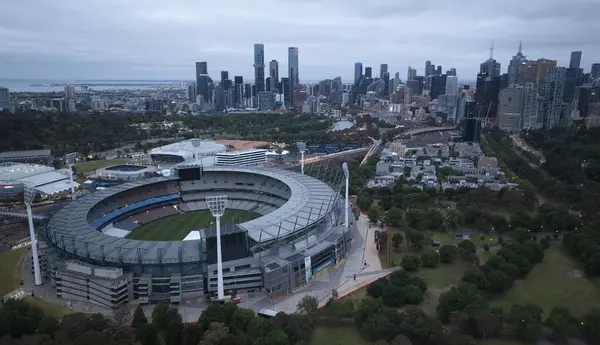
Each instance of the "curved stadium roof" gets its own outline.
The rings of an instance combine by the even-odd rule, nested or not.
[[[103,200],[118,193],[134,188],[170,180],[163,177],[127,183],[106,190],[98,191],[71,202],[56,213],[50,220],[47,226],[51,241],[66,251],[81,257],[115,263],[146,264],[189,262],[199,262],[202,251],[202,240],[178,241],[147,241],[133,240],[106,235],[92,227],[87,219],[88,212],[97,204]],[[256,174],[276,179],[286,184],[291,189],[291,195],[287,202],[278,209],[266,215],[242,224],[237,225],[248,232],[248,236],[257,242],[267,242],[284,238],[309,227],[325,217],[334,206],[337,193],[327,184],[314,178],[289,171],[265,168],[227,167],[215,166],[204,168],[204,172],[234,172]]]

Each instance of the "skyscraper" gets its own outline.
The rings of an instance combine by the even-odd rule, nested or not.
[[[555,67],[548,70],[546,81],[544,83],[541,95],[542,99],[542,108],[541,114],[542,118],[537,121],[542,123],[545,129],[549,129],[560,125],[563,103],[563,95],[565,83],[566,71],[567,69],[563,67]]]
[[[410,66],[408,67],[407,76],[407,81],[414,80],[414,79],[417,75],[417,71]]]
[[[427,60],[425,64],[425,67],[424,76],[427,76],[432,74],[432,65],[431,61]]]
[[[288,67],[289,89],[289,94],[290,106],[294,106],[294,100],[293,95],[295,87],[299,84],[299,69],[298,48],[296,47],[288,47]]]
[[[488,120],[484,125],[488,123],[495,123],[496,121],[498,102],[498,95],[500,88],[500,76],[491,76],[486,73],[479,73],[477,76],[477,80],[475,98],[477,105],[477,118]]]
[[[446,88],[447,76],[445,75],[441,75],[437,76],[437,75],[431,77],[431,86],[430,95],[432,100],[438,99],[437,98],[441,95],[447,94],[446,93]]]
[[[66,85],[64,88],[65,98],[68,100],[75,99],[75,88],[71,85]]]
[[[362,77],[362,72],[363,66],[361,62],[356,62],[354,66],[354,84],[357,85]]]
[[[285,77],[281,77],[281,86],[282,90],[281,90],[284,96],[284,106],[289,109],[292,105],[291,100],[292,95],[291,95],[289,78]]]
[[[3,87],[0,87],[0,110],[5,109],[10,109],[9,97],[9,93],[7,88]]]
[[[210,85],[212,82],[208,74],[207,67],[207,62],[196,62],[196,81],[197,95],[202,96],[204,101],[208,103],[212,102],[212,95]]]
[[[379,77],[382,78],[384,77],[384,73],[388,72],[388,65],[386,64],[381,64],[380,67],[380,72]]]
[[[579,69],[581,61],[582,53],[581,51],[575,51],[571,52],[569,68],[572,68]]]
[[[365,67],[365,75],[364,73],[365,78],[372,78],[372,68],[370,67]]]
[[[600,78],[600,63],[593,63],[591,69],[591,77],[595,79],[596,78]]]
[[[243,77],[241,76],[235,76],[234,79],[235,100],[235,106],[238,108],[242,108],[243,106],[244,90],[244,84]]]
[[[457,96],[457,88],[458,86],[457,82],[457,77],[455,76],[447,76],[446,79],[445,93],[446,95],[450,95]]]
[[[228,71],[221,71],[221,85],[225,91],[226,90],[227,90],[229,86],[228,83],[229,78],[228,77]]]
[[[259,92],[265,91],[265,77],[264,70],[265,66],[264,61],[264,44],[254,44],[254,57],[255,79],[256,91]]]
[[[278,62],[275,60],[271,60],[269,64],[269,68],[270,86],[270,90],[275,93],[279,93],[280,90],[279,85],[279,71]]]
[[[492,58],[491,58],[480,64],[480,73],[489,75],[491,77],[499,77],[500,75],[501,68],[501,64],[494,59]]]
[[[522,53],[522,45],[523,44],[519,43],[518,50],[515,56],[514,55],[509,64],[508,71],[508,84],[511,85],[517,83],[520,78],[521,73],[525,67],[524,63],[527,61],[526,57]]]
[[[466,101],[464,108],[465,113],[460,115],[465,119],[465,124],[463,136],[463,140],[471,142],[479,142],[481,133],[481,119],[477,116],[478,110],[477,103],[472,101]]]

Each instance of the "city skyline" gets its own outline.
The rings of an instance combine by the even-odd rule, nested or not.
[[[345,80],[353,80],[353,64],[358,61],[378,71],[381,64],[387,64],[390,74],[400,71],[402,76],[410,65],[423,75],[424,61],[431,60],[437,65],[457,68],[459,79],[474,80],[480,63],[487,59],[490,42],[495,41],[494,58],[502,63],[503,74],[522,40],[524,53],[530,58],[556,59],[560,66],[568,66],[571,51],[582,51],[581,67],[588,71],[600,55],[600,48],[593,36],[584,34],[594,30],[593,14],[600,10],[598,1],[579,0],[568,7],[556,0],[523,2],[512,0],[500,7],[490,7],[487,1],[473,1],[463,7],[451,2],[378,0],[363,6],[357,1],[312,0],[295,4],[288,0],[267,0],[262,8],[237,0],[225,7],[216,2],[197,3],[190,0],[181,0],[169,3],[149,1],[141,8],[137,2],[120,1],[60,2],[51,3],[35,0],[38,4],[13,2],[2,5],[7,19],[0,24],[0,35],[4,44],[0,47],[0,74],[5,78],[46,79],[60,78],[89,79],[190,79],[195,74],[191,61],[209,61],[209,75],[217,78],[221,70],[250,79],[254,76],[252,44],[259,42],[265,46],[265,61],[278,60],[280,71],[287,71],[287,47],[298,47],[302,55],[300,63],[301,80],[315,80],[340,76]],[[272,16],[264,12],[277,11]],[[281,16],[291,12],[294,16]],[[449,28],[440,32],[439,27]]]

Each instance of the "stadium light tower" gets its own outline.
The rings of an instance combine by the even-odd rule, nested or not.
[[[221,244],[220,219],[223,215],[225,211],[227,202],[227,195],[221,195],[219,196],[211,196],[206,198],[206,202],[213,217],[215,217],[216,227],[217,255],[217,279],[218,277],[217,286],[217,299],[220,301],[224,300],[224,291],[222,259]]]
[[[75,184],[73,174],[73,164],[75,163],[76,159],[77,153],[73,152],[75,153],[69,153],[65,155],[65,160],[67,164],[69,171],[69,175],[71,183],[71,188],[72,200],[75,200]]]
[[[199,157],[199,148],[201,145],[201,140],[199,139],[192,139],[192,146],[194,147],[195,151],[196,161],[198,165],[201,165],[201,161]]]
[[[342,167],[345,177],[345,224],[346,228],[349,228],[349,171],[348,166],[346,162],[342,163]]]
[[[35,285],[38,286],[42,284],[41,272],[40,267],[36,241],[33,222],[31,206],[36,194],[35,188],[29,184],[24,185],[24,202],[26,206],[27,213],[28,219],[32,254],[34,267],[34,271]]]
[[[301,153],[301,174],[304,175],[304,154],[306,150],[306,143],[304,142],[297,142],[296,144],[299,152]]]

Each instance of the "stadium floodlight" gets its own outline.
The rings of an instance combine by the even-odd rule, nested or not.
[[[301,174],[304,175],[304,155],[307,146],[305,142],[297,142],[296,144],[299,152],[301,153]]]
[[[345,177],[345,224],[346,228],[349,228],[349,170],[348,166],[346,162],[342,163],[342,167]]]
[[[219,196],[211,196],[206,198],[206,202],[211,213],[215,217],[216,229],[217,255],[217,299],[220,301],[224,300],[223,266],[222,262],[221,241],[220,223],[220,219],[223,215],[225,211],[227,202],[227,195],[221,195]]]
[[[201,161],[199,155],[199,149],[201,145],[201,140],[199,139],[192,139],[192,146],[194,147],[195,151],[196,160],[198,165],[201,165]]]
[[[65,160],[69,169],[69,173],[71,184],[71,188],[72,200],[75,200],[75,185],[73,173],[73,165],[76,161],[77,154],[78,153],[74,152],[73,153],[69,153],[65,155]]]
[[[28,218],[31,246],[32,255],[34,267],[34,271],[35,285],[38,286],[42,284],[41,272],[40,267],[36,241],[33,222],[31,206],[36,194],[35,188],[29,184],[25,184],[24,187],[24,202],[26,206],[27,214]]]

